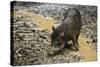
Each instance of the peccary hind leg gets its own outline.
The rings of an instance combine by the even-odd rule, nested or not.
[[[79,34],[76,36],[77,47],[79,48],[80,47],[78,42]]]
[[[76,51],[79,51],[78,45],[78,41],[76,37],[74,36],[72,40],[73,42],[73,46],[74,46]]]

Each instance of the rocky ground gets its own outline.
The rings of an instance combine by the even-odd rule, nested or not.
[[[63,5],[62,3],[62,6],[57,4],[47,4],[37,3],[31,4],[27,3],[18,3],[16,4],[15,5],[14,12],[13,29],[13,38],[14,40],[13,47],[14,45],[13,49],[14,53],[13,60],[14,60],[13,65],[24,65],[29,64],[27,65],[34,64],[49,64],[62,63],[79,62],[80,62],[83,56],[78,52],[76,54],[76,52],[66,48],[61,52],[54,56],[48,56],[48,52],[51,52],[49,51],[54,49],[52,48],[51,50],[51,41],[50,37],[51,31],[50,31],[47,29],[42,28],[36,24],[41,22],[37,22],[35,19],[40,19],[40,17],[38,17],[34,19],[34,15],[39,15],[50,20],[49,18],[51,18],[56,21],[53,25],[60,24],[64,16],[64,14],[67,10],[69,8],[74,7],[80,10],[80,11],[82,15],[82,22],[83,24],[81,32],[81,36],[88,38],[87,43],[91,43],[92,46],[94,46],[93,50],[96,51],[97,35],[97,12],[96,14],[97,8],[94,6],[87,6],[67,5]],[[33,16],[28,15],[30,14],[24,14],[27,13],[28,13],[32,14]],[[46,20],[42,20],[43,23]],[[47,23],[50,24],[50,23],[51,22]],[[92,45],[92,44],[96,44],[94,45]],[[26,12],[24,13],[22,12]],[[78,53],[80,54],[77,54]]]

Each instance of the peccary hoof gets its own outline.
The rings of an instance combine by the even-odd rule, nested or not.
[[[78,49],[77,47],[75,51],[79,51],[79,47]]]

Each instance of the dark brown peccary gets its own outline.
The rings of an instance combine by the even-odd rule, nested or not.
[[[61,45],[68,46],[66,45],[69,40],[72,40],[73,44],[72,46],[74,46],[74,49],[77,51],[79,51],[79,47],[78,40],[81,28],[82,24],[81,18],[81,14],[80,14],[79,10],[78,10],[75,8],[69,8],[65,15],[64,19],[63,19],[61,24],[56,28],[52,27],[53,33],[52,31],[51,38],[51,45],[56,46],[60,45],[59,46]],[[62,49],[64,48],[59,48]]]

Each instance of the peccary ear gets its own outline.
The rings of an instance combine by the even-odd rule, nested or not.
[[[64,36],[64,32],[61,32],[60,35],[62,38]]]
[[[52,28],[53,32],[55,29],[55,27],[53,25]]]

